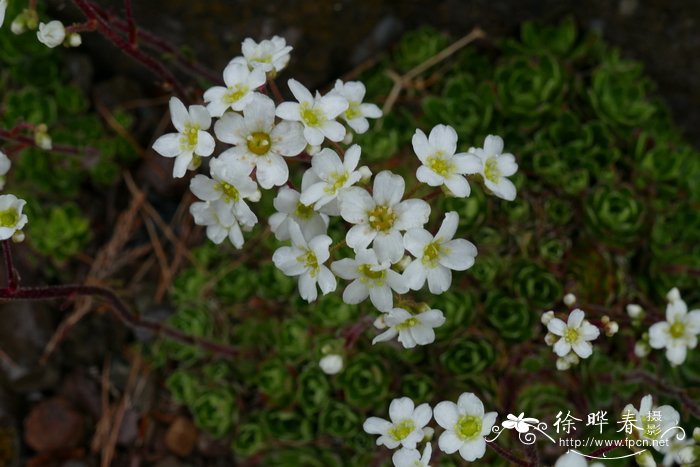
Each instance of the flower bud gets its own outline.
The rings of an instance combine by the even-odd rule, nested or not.
[[[47,23],[40,23],[38,32],[37,33],[37,37],[40,42],[50,48],[55,48],[63,43],[66,34],[64,25],[59,20],[54,20]]]
[[[52,139],[48,133],[48,129],[46,124],[40,124],[35,127],[34,140],[36,145],[41,148],[45,150],[52,150]]]
[[[643,315],[644,311],[642,307],[640,305],[636,304],[629,304],[626,306],[626,310],[631,319],[641,319]]]
[[[572,293],[567,293],[563,298],[563,300],[564,304],[570,307],[576,303],[577,299],[577,297]]]
[[[696,443],[700,444],[700,427],[695,427],[692,435],[693,439]]]
[[[311,156],[315,155],[316,154],[321,150],[321,146],[319,145],[314,146],[312,145],[307,145],[305,149],[306,152]]]
[[[639,341],[635,343],[634,351],[635,355],[639,358],[643,358],[649,355],[651,348],[647,342],[645,341]]]
[[[554,345],[559,339],[560,337],[548,332],[545,336],[544,340],[547,345],[550,346]]]
[[[369,181],[372,175],[372,173],[368,166],[362,166],[357,170],[360,172],[361,176],[360,182],[364,183]]]
[[[80,34],[78,33],[73,32],[68,34],[67,39],[67,44],[71,47],[79,47],[82,43],[82,39]]]
[[[350,131],[346,131],[346,133],[343,139],[343,143],[347,145],[349,145],[352,143],[354,134]]]
[[[432,440],[435,431],[434,428],[427,426],[423,428],[423,431],[424,437],[422,441],[425,442],[429,442]]]
[[[667,293],[666,297],[669,302],[672,302],[677,301],[681,299],[681,296],[679,291],[678,288],[674,287]]]
[[[386,328],[387,326],[384,320],[384,316],[382,315],[375,319],[375,320],[373,323],[374,327],[381,330]]]
[[[13,20],[10,26],[11,32],[16,35],[19,35],[23,33],[27,30],[24,15],[20,14]]]
[[[609,322],[605,324],[604,329],[606,336],[611,337],[619,331],[619,326],[617,322],[613,321],[609,321]]]
[[[338,373],[342,370],[343,366],[343,359],[341,355],[335,354],[325,355],[319,362],[319,365],[323,372],[329,375],[333,375]]]
[[[546,326],[547,326],[550,321],[554,318],[554,312],[550,310],[542,314],[541,319],[541,323]]]

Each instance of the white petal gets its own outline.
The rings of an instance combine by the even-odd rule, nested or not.
[[[443,432],[438,441],[438,445],[441,451],[445,452],[447,454],[452,454],[460,449],[464,442],[459,438],[457,436],[453,430],[449,430],[444,432]],[[451,425],[450,428],[454,428],[454,425]]]
[[[272,140],[273,144],[272,150],[286,157],[290,157],[295,156],[302,152],[306,146],[307,142],[304,138],[303,127],[300,123],[291,121],[283,121],[274,127],[270,136]]]
[[[424,286],[426,279],[426,270],[422,263],[420,259],[416,259],[409,264],[403,272],[402,277],[408,287],[413,290],[418,290]]]
[[[567,326],[561,319],[557,318],[553,318],[547,323],[547,327],[550,332],[558,336],[563,336]]]
[[[465,177],[458,175],[452,175],[445,179],[444,183],[445,185],[455,197],[461,198],[468,197],[471,193],[471,188],[468,182]]]
[[[413,228],[422,227],[426,222],[427,224],[430,214],[430,207],[427,202],[420,199],[408,199],[395,206],[394,210],[397,216],[397,218],[393,227],[399,230],[407,230]]]
[[[286,163],[282,157],[275,154],[258,158],[256,175],[261,187],[268,190],[274,186],[279,186],[283,185],[287,182],[289,174],[288,167]]]
[[[666,356],[669,361],[674,365],[679,365],[683,363],[686,359],[687,349],[684,344],[674,342],[667,347]]]
[[[192,124],[198,125],[200,130],[208,130],[211,124],[211,117],[209,113],[205,107],[200,105],[192,105],[189,109],[189,113]]]
[[[486,447],[485,441],[483,437],[480,437],[466,441],[460,448],[459,451],[461,457],[467,461],[471,462],[484,456]]]
[[[364,431],[369,434],[383,434],[388,432],[392,425],[389,421],[376,417],[370,417],[364,422],[363,427]]]
[[[448,430],[452,430],[456,424],[459,418],[458,408],[456,404],[450,401],[444,401],[437,404],[434,409],[434,417],[437,423],[443,428]]]
[[[276,111],[276,116],[289,121],[301,121],[300,111],[300,107],[298,103],[290,102],[283,102],[277,106]]]
[[[476,156],[472,154],[465,153],[461,153],[456,155],[452,158],[452,162],[455,164],[456,172],[460,174],[473,174],[481,172],[483,165],[482,161]]]
[[[189,121],[189,114],[186,108],[183,103],[179,99],[175,97],[171,97],[169,104],[169,108],[172,122],[176,129],[180,132],[185,131],[185,127]]]
[[[309,102],[314,100],[313,96],[309,90],[298,81],[293,79],[288,79],[288,85],[292,93],[298,102]]]
[[[570,328],[578,329],[583,321],[585,317],[585,315],[583,311],[579,309],[574,309],[570,314],[568,318],[567,325]]]
[[[488,135],[485,140],[483,150],[488,156],[499,155],[502,153],[504,144],[503,140],[500,136],[492,135]]]
[[[430,186],[436,187],[442,185],[445,181],[444,177],[436,173],[431,169],[424,165],[421,165],[417,170],[416,177],[420,182],[428,184]]]
[[[330,141],[339,142],[343,140],[345,136],[346,132],[345,126],[336,121],[330,120],[323,124],[321,131]],[[322,140],[320,142],[316,144],[321,144]]]
[[[432,155],[433,151],[428,142],[428,138],[422,130],[417,129],[415,133],[412,138],[412,144],[414,151],[419,159],[422,163],[426,163],[429,156]]]
[[[369,290],[367,286],[362,283],[358,280],[355,280],[347,286],[343,293],[343,301],[348,304],[357,304],[365,300],[369,295]]]
[[[365,224],[354,225],[347,233],[346,239],[347,245],[354,249],[362,249],[367,248],[372,241],[376,238],[376,232],[371,229]]]
[[[404,249],[402,236],[396,229],[387,234],[381,233],[377,234],[374,240],[373,246],[380,262],[388,261],[393,264],[399,261],[403,257]]]
[[[553,346],[553,350],[559,357],[563,357],[567,355],[571,350],[571,346],[564,338],[560,338]]]
[[[458,410],[461,415],[471,415],[481,417],[484,415],[484,407],[482,402],[477,396],[472,393],[462,393],[459,398],[457,404]]]
[[[502,177],[493,191],[497,196],[508,201],[512,201],[516,198],[517,192],[515,186],[511,181],[506,178]]]
[[[165,157],[175,157],[181,153],[180,144],[180,134],[176,133],[171,133],[160,136],[153,144],[153,148],[156,152]]]
[[[403,238],[404,248],[417,258],[422,258],[426,246],[433,241],[433,237],[427,230],[420,228],[414,228],[407,230]]]
[[[477,255],[477,250],[474,244],[464,239],[456,239],[445,243],[443,246],[443,250],[445,251],[445,255],[440,257],[439,262],[444,266],[453,270],[463,271],[471,267],[474,263],[474,259]]]
[[[443,221],[435,237],[442,242],[446,242],[452,239],[455,234],[459,224],[459,215],[455,211],[451,211],[446,213]]]
[[[347,258],[343,258],[342,260],[335,261],[331,264],[331,268],[334,273],[338,276],[344,279],[349,280],[355,279],[359,277],[357,261]]]
[[[208,157],[213,153],[215,146],[215,140],[208,132],[200,130],[197,137],[198,138],[196,147],[194,153],[200,156],[204,157]]]
[[[581,358],[589,358],[592,353],[592,347],[590,343],[586,341],[580,339],[573,343],[572,348],[575,353]]]
[[[375,178],[373,186],[373,197],[378,205],[384,205],[393,206],[400,202],[405,190],[405,180],[399,175],[394,174],[389,171],[381,171]]]
[[[415,406],[413,402],[409,397],[403,397],[392,400],[389,407],[389,413],[390,419],[394,424],[398,423],[407,418],[411,418],[412,417]]]
[[[441,294],[450,288],[452,277],[450,270],[440,265],[435,266],[437,267],[427,270],[427,278],[429,289],[432,294]]]
[[[176,157],[173,169],[173,177],[180,178],[184,176],[191,161],[192,161],[193,155],[190,151],[185,153],[182,153]]]
[[[330,95],[330,94],[321,98],[320,102],[318,104],[319,108],[323,111],[327,118],[333,119],[348,109],[349,103],[344,97],[335,95]]]
[[[431,131],[428,140],[431,146],[436,149],[443,151],[444,155],[450,156],[454,154],[456,150],[457,139],[457,133],[452,127],[445,125],[436,125]]]
[[[508,177],[516,173],[518,169],[518,166],[513,155],[511,154],[504,154],[497,159],[498,168],[502,176]]]
[[[389,287],[385,286],[376,286],[369,289],[369,296],[372,303],[378,310],[383,311],[387,311],[391,309],[393,304],[393,300],[391,291]]]
[[[335,291],[337,284],[335,277],[328,268],[324,266],[320,266],[318,274],[318,284],[320,288],[324,295],[329,293]]]
[[[243,117],[237,113],[230,112],[223,115],[214,125],[214,131],[217,138],[222,142],[237,145],[241,145],[245,144],[245,136],[242,135],[245,131],[245,122]]]

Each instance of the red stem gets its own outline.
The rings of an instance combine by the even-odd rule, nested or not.
[[[487,442],[486,444],[502,457],[507,460],[513,465],[518,465],[528,467],[531,465],[530,463],[517,457],[508,450],[499,446],[494,442]]]
[[[134,19],[132,5],[131,0],[124,0],[124,4],[125,12],[127,20],[128,28],[128,39],[130,44],[136,46],[137,42],[137,31]]]
[[[11,249],[10,245],[9,240],[3,240],[2,244],[5,266],[8,286],[7,289],[9,293],[15,293],[19,286],[17,273],[14,267]]]

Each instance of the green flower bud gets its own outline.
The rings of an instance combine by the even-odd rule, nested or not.
[[[204,390],[194,402],[191,408],[194,416],[195,424],[216,438],[220,438],[227,434],[230,430],[236,417],[235,399],[233,393],[229,390],[225,388],[217,388]]]

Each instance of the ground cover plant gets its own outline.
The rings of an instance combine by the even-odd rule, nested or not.
[[[162,383],[158,386],[189,437],[198,436],[221,448],[216,455],[242,465],[500,465],[692,465],[697,461],[700,306],[700,155],[684,141],[639,63],[624,59],[595,35],[580,32],[570,19],[556,25],[523,24],[520,37],[496,40],[477,29],[460,40],[426,28],[406,34],[389,54],[316,92],[285,73],[294,52],[284,38],[248,39],[221,74],[211,72],[134,25],[129,12],[121,23],[95,3],[76,0],[88,22],[67,27],[13,1],[2,34],[2,167],[6,181],[0,200],[0,232],[8,275],[3,300],[74,298],[76,321],[90,311],[95,296],[137,333],[128,353]],[[59,45],[77,47],[95,30],[157,74],[168,87],[169,123],[151,127],[150,156],[160,158],[168,179],[184,179],[185,198],[176,210],[166,201],[145,205],[146,189],[124,174],[132,202],[112,228],[102,208],[81,205],[88,194],[107,204],[103,191],[118,184],[121,172],[139,166],[139,143],[129,131],[136,119],[127,109],[98,110],[62,71]],[[129,273],[151,277],[133,264],[150,253],[162,271],[154,297],[173,306],[167,316],[146,316],[145,297],[128,298],[119,292]],[[110,278],[93,269],[79,278],[66,274],[87,250],[104,264],[116,264],[121,251],[127,259]],[[26,287],[16,272],[12,252],[28,267],[47,261],[39,277],[47,286]],[[60,346],[76,322],[62,323],[50,349]],[[168,70],[176,65],[185,70],[192,84]],[[101,460],[118,458],[113,442]],[[134,236],[139,211],[146,231]],[[152,411],[141,410],[135,419],[152,419]],[[146,49],[128,47],[141,37]],[[180,259],[169,265],[168,252]]]

